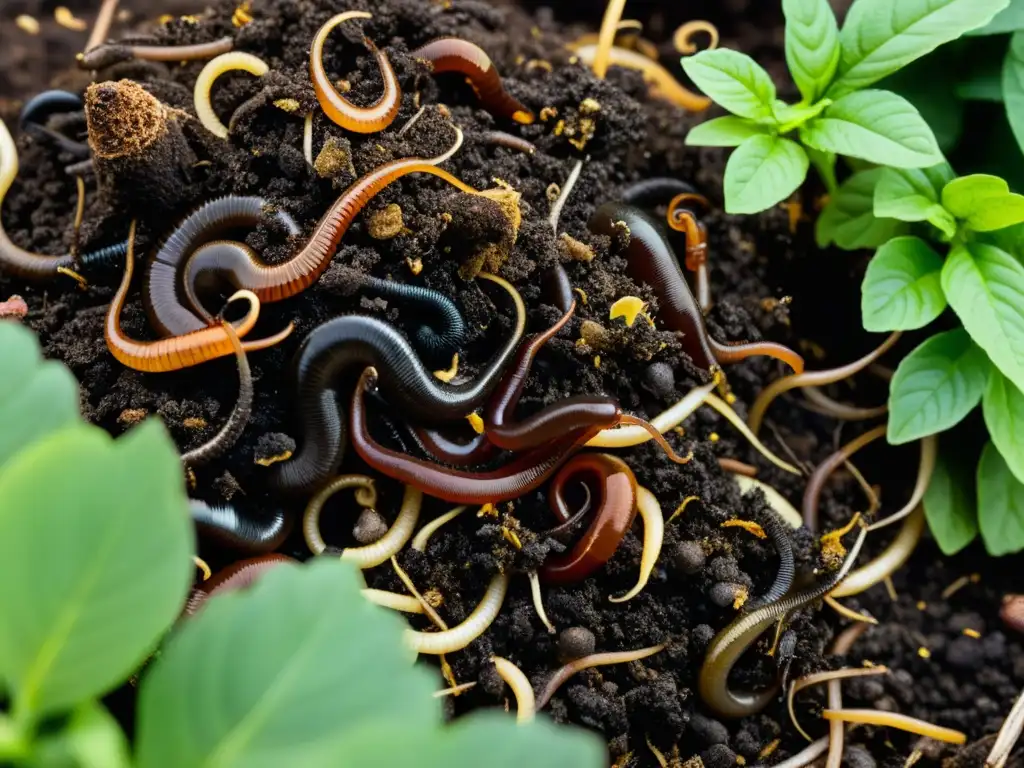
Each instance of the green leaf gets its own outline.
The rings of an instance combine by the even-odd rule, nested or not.
[[[975,501],[974,478],[964,463],[955,456],[949,458],[944,451],[939,451],[931,479],[923,500],[925,514],[930,529],[942,552],[948,556],[956,553],[972,542],[978,534],[978,513]]]
[[[950,62],[949,46],[945,46],[880,81],[876,87],[896,93],[904,98],[914,106],[932,129],[941,150],[948,153],[955,149],[964,131],[965,117],[965,105],[955,95],[957,66]]]
[[[686,146],[737,147],[750,137],[767,133],[766,128],[745,118],[733,116],[723,116],[699,124],[690,130],[685,139]]]
[[[966,33],[972,36],[980,36],[995,35],[1013,32],[1024,29],[1024,0],[1010,0],[1010,4],[993,18],[987,25]]]
[[[754,213],[765,210],[789,197],[801,184],[806,177],[809,161],[805,152],[797,143],[785,138],[764,135],[751,137],[742,143],[732,154],[727,164],[724,179],[725,205],[727,212],[733,214]]]
[[[802,104],[790,105],[780,100],[776,100],[773,105],[774,120],[780,125],[779,132],[786,133],[820,114],[832,103],[830,99],[823,99],[811,105]]]
[[[1020,482],[1024,482],[1024,393],[998,371],[994,370],[991,375],[983,398],[983,413],[990,436],[1010,469]]]
[[[884,169],[876,168],[852,174],[831,196],[828,203],[819,216],[816,225],[816,237],[818,245],[823,248],[834,242],[838,247],[848,250],[879,247],[892,238],[906,231],[907,225],[895,219],[876,218],[874,211],[874,201],[875,191]]]
[[[937,202],[939,194],[925,169],[904,169],[886,168],[883,172],[875,190],[874,205],[874,212],[877,217],[897,219],[908,222],[929,221],[948,237],[952,237],[956,231],[956,220]]]
[[[20,450],[52,432],[78,420],[79,395],[77,382],[69,370],[61,364],[43,360],[37,340],[31,332],[17,323],[0,322],[0,398],[0,468]]]
[[[1024,152],[1024,32],[1016,32],[1011,38],[1002,70],[1002,86],[1006,115],[1019,148]]]
[[[63,765],[72,768],[128,768],[130,764],[130,754],[127,740],[119,724],[102,705],[90,701],[77,708],[61,730],[43,737],[35,744],[32,759],[26,764],[31,768],[58,768]]]
[[[769,119],[773,118],[772,105],[776,97],[776,89],[768,73],[749,56],[729,49],[714,49],[700,52],[682,59],[682,65],[686,73],[705,94],[733,114],[752,119]]]
[[[922,240],[915,237],[898,237],[883,245],[869,263],[862,286],[862,319],[865,330],[876,332],[917,329],[923,327],[938,317],[946,307],[946,300],[941,285],[941,274],[943,259]]]
[[[413,732],[399,723],[371,723],[352,731],[338,751],[339,760],[332,765],[348,765],[360,768],[384,768],[388,766],[406,766],[420,768],[441,768],[461,766],[481,766],[485,768],[520,768],[526,764],[534,768],[598,768],[609,764],[607,751],[596,734],[542,720],[517,725],[513,718],[502,713],[491,711],[460,717],[451,726],[434,731],[421,730]]]
[[[975,342],[984,349],[995,366],[1019,388],[1024,386],[1024,266],[1012,256],[996,247],[980,243],[971,243],[953,249],[943,267],[942,284],[948,301]]]
[[[324,558],[305,566],[282,565],[267,573],[250,590],[216,597],[173,637],[144,680],[140,694],[137,751],[139,768],[199,766],[314,766],[367,765],[353,759],[338,760],[338,748],[352,729],[383,720],[410,730],[437,727],[442,721],[440,705],[430,696],[439,685],[435,675],[422,666],[415,666],[401,639],[405,623],[400,616],[367,602],[361,595],[362,578],[352,565]]]
[[[842,55],[836,79],[827,94],[834,98],[867,87],[945,43],[956,39],[966,32],[989,23],[996,14],[1008,5],[1008,0],[872,0],[857,0],[850,9],[840,35]]]
[[[1016,552],[1024,548],[1024,486],[1014,477],[1000,453],[993,444],[989,443],[984,447],[977,471],[979,526],[983,540],[990,555],[999,556]]]
[[[1024,222],[1024,197],[1010,192],[1008,184],[999,177],[982,174],[976,174],[956,179],[948,183],[942,193],[942,201],[944,206],[951,214],[965,222],[973,231],[984,232],[993,231]]]
[[[785,32],[785,49],[788,68],[806,103],[814,103],[825,93],[837,70],[841,53],[838,28],[835,16],[827,0],[783,0],[782,6],[786,21]]]
[[[944,431],[960,422],[980,401],[987,382],[990,366],[985,354],[962,328],[931,336],[901,361],[891,382],[889,401],[890,415],[887,434],[889,444],[901,444]]]
[[[151,420],[115,442],[101,429],[80,424],[55,432],[12,458],[0,471],[0,611],[0,678],[8,684],[16,712],[24,720],[57,712],[111,690],[137,668],[177,616],[191,582],[193,539],[178,452],[160,422]]]
[[[879,90],[867,90],[844,96],[836,101],[817,118],[800,127],[800,138],[807,144],[819,150],[861,158],[878,164],[904,168],[928,167],[944,161],[931,129],[909,101],[891,92]]]

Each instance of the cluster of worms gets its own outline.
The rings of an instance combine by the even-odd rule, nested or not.
[[[617,243],[628,277],[651,288],[659,304],[651,324],[677,335],[683,351],[708,379],[650,422],[629,413],[613,397],[581,395],[557,401],[524,418],[515,414],[535,361],[574,318],[580,297],[564,267],[557,263],[542,275],[543,298],[560,313],[553,324],[527,337],[525,302],[512,282],[484,271],[476,277],[513,316],[512,329],[474,379],[451,384],[431,370],[465,351],[467,324],[453,299],[429,288],[364,275],[359,289],[414,309],[423,322],[408,338],[390,322],[360,314],[344,314],[315,327],[300,344],[291,367],[299,447],[268,470],[268,484],[284,499],[281,507],[259,518],[194,500],[190,509],[199,533],[222,546],[253,555],[197,585],[185,613],[192,614],[212,595],[241,587],[290,558],[276,554],[296,523],[286,508],[298,498],[308,500],[301,528],[311,553],[348,560],[367,570],[390,562],[412,596],[367,588],[365,597],[393,609],[427,615],[437,631],[407,631],[406,642],[418,653],[440,655],[458,652],[483,634],[498,615],[510,585],[510,573],[495,574],[478,605],[461,624],[449,628],[399,567],[395,557],[406,547],[425,552],[432,535],[471,506],[513,501],[545,486],[553,526],[540,534],[561,544],[529,577],[534,604],[546,625],[540,586],[574,584],[595,574],[614,556],[638,515],[644,527],[637,585],[610,602],[630,601],[644,590],[661,555],[666,523],[659,501],[614,451],[654,440],[673,463],[686,464],[667,437],[681,422],[705,404],[725,416],[772,464],[797,475],[803,471],[769,452],[756,437],[770,403],[785,391],[803,389],[808,406],[847,422],[884,416],[885,408],[858,408],[831,400],[820,390],[868,368],[895,343],[898,333],[861,360],[830,371],[805,371],[801,355],[774,342],[727,343],[714,338],[704,322],[712,303],[705,197],[679,178],[653,178],[634,183],[591,212],[588,229]],[[431,174],[467,196],[479,191],[440,167],[462,144],[462,131],[453,123],[454,147],[437,158],[405,157],[381,164],[343,190],[307,234],[299,222],[261,196],[227,196],[206,201],[188,215],[143,259],[141,294],[155,341],[132,339],[119,320],[135,274],[135,221],[125,240],[91,252],[50,256],[16,246],[0,224],[0,273],[38,283],[66,275],[85,283],[101,265],[124,261],[123,279],[107,311],[104,336],[115,360],[146,374],[181,370],[220,357],[235,356],[240,382],[238,402],[215,438],[181,457],[189,469],[223,455],[242,434],[252,410],[253,383],[247,355],[282,343],[294,332],[292,324],[262,339],[248,339],[264,303],[290,300],[318,282],[359,213],[387,186],[411,174]],[[731,688],[730,670],[767,630],[816,600],[854,595],[884,580],[908,559],[924,527],[920,504],[935,462],[934,440],[924,439],[918,482],[909,502],[898,513],[869,525],[858,521],[831,535],[833,547],[856,528],[856,540],[833,571],[797,589],[790,531],[802,523],[817,533],[819,497],[829,477],[859,449],[885,432],[881,426],[843,447],[810,474],[801,515],[773,488],[749,477],[757,468],[723,459],[743,488],[761,488],[773,510],[763,528],[779,554],[778,574],[765,594],[745,600],[738,616],[711,641],[697,683],[704,704],[724,718],[754,715],[775,699],[782,682],[755,693]],[[100,44],[79,56],[80,67],[95,71],[132,58],[166,62],[209,59],[195,83],[195,112],[204,128],[222,140],[231,134],[212,109],[209,92],[220,74],[239,69],[263,78],[271,67],[227,38],[186,46],[118,42]],[[325,21],[310,43],[309,79],[323,115],[348,133],[377,134],[392,126],[402,103],[402,87],[386,52],[364,37],[384,84],[378,100],[364,108],[346,98],[325,68],[323,57],[332,30],[344,22],[372,18],[366,11],[345,11]],[[490,58],[479,46],[456,37],[430,41],[409,53],[437,74],[456,72],[465,77],[482,106],[510,129],[535,123],[535,112],[508,92]],[[689,92],[645,52],[642,39],[613,46],[624,2],[612,0],[598,39],[577,41],[572,52],[602,77],[609,64],[642,70],[658,95],[692,111],[707,108],[706,99]],[[495,668],[517,697],[520,721],[531,718],[572,674],[597,665],[642,660],[672,644],[598,654],[584,634],[539,694],[512,661],[494,656]],[[724,379],[722,367],[759,355],[773,357],[792,371],[763,389],[745,424],[714,390]],[[807,685],[829,681],[830,766],[842,755],[843,721],[874,722],[956,741],[964,735],[897,715],[842,709],[838,682],[846,673],[795,681],[789,697]],[[20,130],[71,154],[79,166],[90,161],[90,143],[47,126],[48,116],[82,111],[79,95],[50,90],[26,103]],[[321,512],[332,495],[351,489],[361,509],[359,546],[338,549],[326,544],[320,529]],[[267,220],[290,238],[291,256],[271,265],[245,243],[223,239],[228,233],[257,226]],[[405,487],[400,510],[389,526],[377,511],[376,479],[367,475],[338,474],[350,447],[368,469]],[[864,567],[853,568],[868,532],[898,521],[903,526],[889,547]],[[0,120],[0,206],[18,174],[17,145]],[[204,287],[212,281],[233,288],[228,303],[244,300],[247,314],[231,323],[224,318],[225,308],[204,304]],[[460,506],[419,527],[424,495]],[[717,32],[698,22],[679,31],[677,47],[692,51],[691,34]],[[534,145],[511,133],[494,133],[497,143],[532,154]],[[579,173],[580,162],[552,210],[553,227]],[[387,441],[372,434],[371,414],[390,427]],[[452,426],[476,417],[475,433],[461,438]],[[515,530],[507,530],[510,546],[520,546]],[[572,503],[582,486],[586,502]]]

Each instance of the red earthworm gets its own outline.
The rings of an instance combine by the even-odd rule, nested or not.
[[[124,334],[120,324],[120,317],[131,281],[134,259],[135,220],[129,232],[129,244],[124,277],[108,309],[105,325],[105,337],[108,348],[117,360],[128,367],[145,372],[164,372],[190,367],[215,358],[235,354],[229,333],[219,326],[205,328],[180,336],[153,342],[142,342],[131,339]],[[259,300],[249,292],[240,292],[228,299],[245,298],[250,302],[250,311],[234,328],[238,336],[242,337],[255,325],[259,312]],[[293,323],[274,337],[250,343],[250,349],[263,349],[278,343],[292,333]]]
[[[80,69],[92,70],[103,69],[133,58],[150,61],[177,62],[212,58],[233,49],[234,41],[232,37],[223,37],[216,40],[204,43],[171,46],[134,43],[121,41],[104,43],[76,56]]]
[[[162,336],[178,336],[209,326],[208,320],[200,317],[183,305],[179,299],[179,279],[185,265],[198,247],[218,239],[233,230],[256,228],[265,213],[290,236],[298,235],[302,231],[291,215],[284,211],[272,209],[266,198],[255,196],[239,196],[229,195],[205,202],[188,215],[163,241],[149,263],[142,292],[144,305],[152,325]],[[239,248],[248,248],[239,243]]]
[[[532,124],[535,119],[534,114],[506,91],[496,69],[487,54],[478,46],[468,41],[452,37],[445,37],[431,41],[409,53],[414,58],[422,59],[430,63],[434,74],[457,72],[463,74],[485,108],[493,114],[513,120],[521,124]]]
[[[885,436],[887,428],[885,424],[870,430],[853,439],[822,461],[814,470],[808,481],[803,498],[802,509],[803,521],[810,531],[817,532],[818,528],[819,506],[820,497],[826,483],[833,473],[859,450],[874,441]]]
[[[368,465],[387,476],[418,488],[427,494],[444,500],[462,504],[480,504],[515,499],[536,488],[545,480],[598,430],[580,430],[525,454],[498,470],[488,472],[474,473],[446,468],[387,449],[375,442],[369,433],[364,402],[366,390],[376,386],[377,372],[371,367],[365,369],[352,397],[351,418],[351,441],[357,453]]]
[[[368,107],[359,107],[344,99],[331,82],[323,63],[323,48],[329,33],[338,25],[346,20],[373,18],[370,13],[359,11],[345,11],[334,16],[324,23],[315,35],[310,51],[309,67],[311,80],[317,98],[325,114],[335,123],[346,130],[363,134],[380,132],[391,124],[399,112],[402,95],[400,85],[386,54],[378,49],[368,37],[363,38],[364,44],[376,59],[384,84],[384,92],[374,104]]]
[[[567,482],[586,478],[595,489],[598,500],[590,525],[569,553],[548,558],[539,570],[540,577],[548,583],[570,583],[584,579],[606,563],[614,554],[633,521],[636,513],[637,487],[636,479],[629,467],[622,460],[607,454],[588,453],[575,456],[564,465],[552,481],[548,495],[550,508],[563,524],[573,518],[573,511],[564,497],[564,487]]]
[[[329,265],[340,241],[357,215],[371,198],[394,181],[413,173],[427,173],[441,178],[465,193],[477,193],[474,189],[449,173],[431,164],[431,160],[419,158],[405,158],[382,165],[353,183],[337,200],[320,219],[306,244],[288,261],[272,266],[264,263],[247,247],[238,243],[222,242],[208,245],[198,250],[187,263],[183,277],[186,295],[194,311],[202,317],[210,317],[195,298],[195,287],[206,272],[222,276],[237,289],[251,290],[264,303],[279,301],[298,294],[314,283]]]
[[[516,306],[516,326],[511,336],[489,365],[475,380],[457,385],[448,385],[437,380],[423,365],[405,338],[391,325],[371,317],[351,315],[336,318],[317,327],[304,341],[296,355],[293,365],[297,405],[302,423],[303,443],[293,460],[275,466],[272,482],[282,491],[308,490],[326,478],[341,463],[346,447],[345,425],[336,404],[338,379],[350,367],[373,365],[381,371],[381,383],[390,403],[406,414],[415,414],[420,420],[435,424],[460,419],[481,405],[500,380],[503,370],[515,351],[525,327],[526,311],[519,293],[508,282],[487,273],[480,273],[480,277],[499,284],[506,290]]]
[[[185,615],[194,615],[209,598],[248,587],[254,583],[267,571],[287,563],[299,564],[297,560],[281,554],[268,554],[262,556],[239,561],[223,569],[193,589],[184,609]]]
[[[502,131],[490,131],[483,134],[482,139],[483,143],[500,146],[531,155],[536,152],[536,146],[532,143],[524,139]]]
[[[638,282],[645,282],[653,287],[660,300],[659,318],[672,330],[683,332],[683,348],[696,364],[705,368],[736,362],[755,355],[767,355],[785,362],[798,374],[804,367],[803,359],[790,349],[772,342],[756,342],[724,345],[711,338],[706,329],[701,311],[683,275],[673,251],[659,223],[647,213],[637,208],[619,203],[604,203],[592,216],[588,226],[596,233],[614,237],[621,231],[620,221],[630,237],[626,250],[628,275]]]

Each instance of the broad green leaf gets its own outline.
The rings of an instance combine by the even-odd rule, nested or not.
[[[79,395],[77,382],[69,370],[61,364],[42,359],[38,343],[31,332],[17,323],[2,321],[0,325],[0,424],[0,468],[20,450],[52,432],[78,420]]]
[[[998,371],[994,370],[991,375],[983,399],[983,411],[986,424],[992,440],[1002,455],[1009,468],[1020,482],[1024,483],[1024,393]]]
[[[806,177],[809,161],[805,152],[797,143],[785,138],[764,135],[751,137],[742,143],[732,154],[727,164],[724,179],[725,209],[730,214],[754,213],[765,210],[789,197],[801,184]]]
[[[27,764],[28,768],[102,768],[128,768],[130,764],[130,752],[127,739],[119,724],[101,704],[90,701],[78,707],[60,730],[45,735],[35,743],[32,758]]]
[[[996,247],[980,243],[953,248],[943,268],[942,285],[948,301],[975,342],[984,349],[994,365],[1019,388],[1024,386],[1024,265],[1009,254]]]
[[[1024,548],[1024,486],[1014,477],[994,444],[990,443],[984,447],[977,471],[979,526],[983,540],[990,555],[999,556],[1016,552]]]
[[[185,624],[170,641],[143,681],[138,712],[137,761],[140,768],[303,766],[367,765],[354,759],[338,760],[338,749],[352,729],[386,720],[412,731],[440,726],[442,709],[431,694],[440,684],[438,677],[423,666],[415,666],[402,641],[403,618],[366,601],[361,594],[362,578],[351,564],[324,558],[304,566],[283,565],[270,571],[249,590],[216,597]]]
[[[899,220],[878,218],[874,213],[874,201],[875,191],[884,169],[877,168],[855,173],[846,180],[830,198],[828,203],[819,216],[816,225],[816,239],[819,246],[823,248],[834,242],[838,247],[848,250],[878,247],[907,230],[907,225]]]
[[[193,539],[178,452],[159,420],[143,424],[115,442],[102,430],[79,423],[52,434],[20,453],[0,470],[0,611],[0,678],[8,684],[16,712],[38,717],[64,710],[86,699],[98,697],[122,682],[144,659],[177,616],[191,582]]]
[[[974,540],[978,533],[978,515],[973,473],[957,456],[949,457],[941,450],[938,455],[931,479],[923,500],[925,515],[932,533],[942,552],[948,556],[960,551]]]
[[[1024,262],[1024,223],[1012,226],[984,234],[984,241],[993,245],[1011,254],[1019,261]]]
[[[831,99],[823,99],[811,105],[802,104],[790,105],[780,100],[776,100],[773,105],[773,112],[775,120],[779,125],[779,133],[785,133],[792,129],[817,116],[832,104]]]
[[[831,82],[838,66],[841,53],[838,27],[835,16],[827,0],[783,0],[782,6],[785,17],[785,49],[788,68],[806,103],[811,104],[823,96]]]
[[[957,68],[949,62],[948,45],[881,80],[876,87],[896,93],[904,98],[914,106],[932,129],[939,147],[945,152],[952,152],[957,146],[965,128],[965,105],[955,96]]]
[[[352,730],[338,750],[339,761],[333,765],[350,765],[357,768],[385,768],[403,766],[426,768],[477,766],[484,768],[520,768],[528,764],[532,768],[600,768],[610,763],[606,748],[596,734],[540,719],[527,724],[519,724],[509,715],[494,711],[483,711],[456,719],[451,725],[441,729],[412,731],[400,723],[372,723]]]
[[[898,237],[883,245],[869,263],[862,286],[862,319],[865,330],[876,332],[921,329],[940,315],[947,305],[941,286],[941,274],[943,259],[922,240],[915,237]]]
[[[966,34],[973,36],[983,36],[1009,33],[1024,29],[1024,0],[1010,0],[1009,5],[995,16],[989,23],[982,27],[971,31]]]
[[[842,55],[836,79],[827,94],[834,98],[867,87],[945,43],[956,39],[965,32],[988,24],[997,13],[1007,7],[1010,0],[882,0],[858,0],[852,6],[845,20],[840,36]]]
[[[744,118],[733,116],[722,116],[697,125],[688,132],[684,142],[689,146],[737,147],[750,137],[767,133],[766,127]]]
[[[1011,38],[1002,70],[1002,86],[1006,115],[1019,148],[1024,152],[1024,32],[1015,32]]]
[[[985,389],[991,367],[984,353],[961,328],[932,336],[901,361],[890,384],[888,440],[891,444],[901,444],[944,431],[960,422],[979,402]]]
[[[925,169],[904,169],[886,168],[883,172],[875,191],[874,204],[874,212],[877,217],[897,219],[908,222],[929,221],[948,237],[952,237],[956,231],[956,221],[938,202],[939,194]]]
[[[909,101],[893,93],[880,90],[868,90],[850,94],[837,100],[817,118],[800,127],[800,138],[807,144],[819,150],[860,158],[879,164],[902,168],[927,167],[942,162],[943,158],[931,129]]]
[[[749,56],[729,49],[714,49],[700,52],[682,59],[682,65],[686,73],[705,94],[733,114],[752,119],[772,119],[772,105],[776,96],[776,89],[768,73]]]
[[[945,208],[954,216],[965,221],[968,227],[979,232],[993,231],[1024,222],[1024,197],[1010,192],[1008,184],[999,177],[982,174],[976,174],[956,179],[948,183],[942,193],[942,201]]]

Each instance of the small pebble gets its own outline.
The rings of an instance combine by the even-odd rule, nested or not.
[[[377,541],[387,533],[388,529],[387,521],[377,512],[371,509],[363,509],[353,529],[353,536],[360,545],[368,545]]]
[[[596,645],[596,640],[593,632],[584,627],[572,627],[561,631],[558,640],[558,647],[560,655],[567,660],[572,660],[584,657],[594,653]]]
[[[711,577],[717,581],[725,581],[740,582],[740,571],[736,560],[730,556],[721,556],[716,558],[711,561],[709,570]]]
[[[732,606],[742,587],[741,585],[729,582],[719,582],[713,585],[709,593],[710,600],[715,604],[723,608]]]
[[[848,768],[877,768],[877,762],[865,748],[854,745],[849,745],[844,750],[842,764]]]
[[[679,571],[685,574],[693,574],[701,570],[704,566],[706,559],[704,551],[700,544],[695,541],[684,541],[677,545],[672,555],[671,561],[674,568]]]
[[[656,397],[663,398],[670,396],[675,388],[674,370],[666,362],[655,362],[645,368],[643,381],[646,388]]]
[[[977,641],[962,635],[950,642],[946,649],[946,660],[952,666],[963,669],[972,670],[980,669],[984,664],[984,655],[982,649]]]
[[[691,638],[695,645],[697,651],[704,651],[715,636],[715,630],[708,624],[700,624],[691,631]]]
[[[703,716],[699,714],[694,714],[689,723],[690,728],[698,739],[708,746],[720,744],[728,745],[729,739],[729,732],[725,725],[718,721]]]
[[[712,746],[701,754],[701,758],[705,768],[733,768],[736,764],[736,754],[727,746],[723,744],[717,744]]]

